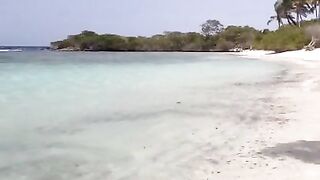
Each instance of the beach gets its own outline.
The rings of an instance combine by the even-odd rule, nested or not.
[[[320,178],[320,121],[319,107],[320,105],[320,60],[317,56],[319,49],[312,52],[301,51],[288,52],[277,54],[266,51],[246,51],[239,53],[233,53],[247,58],[251,58],[269,61],[276,63],[287,63],[289,68],[279,80],[281,87],[276,90],[272,95],[273,103],[267,103],[272,114],[270,114],[271,118],[266,117],[256,129],[256,133],[243,145],[236,156],[233,161],[227,161],[224,171],[219,177],[222,179],[258,179],[267,180],[271,179],[292,180],[300,180],[302,179],[315,180]]]
[[[231,54],[207,53],[137,53],[29,52],[5,54],[1,56],[0,118],[2,127],[0,143],[2,149],[0,153],[0,179],[39,180],[45,179],[80,180],[102,179],[123,180],[158,180],[171,179],[178,180],[243,179],[282,180],[319,179],[320,175],[318,120],[317,108],[319,104],[319,64],[314,61],[293,60],[282,58],[264,51],[249,51]]]
[[[89,1],[41,0],[19,1],[2,1],[0,8],[2,17],[0,35],[0,180],[320,180],[320,0],[214,1],[181,1],[163,0],[159,1],[141,0],[137,1],[101,0]]]

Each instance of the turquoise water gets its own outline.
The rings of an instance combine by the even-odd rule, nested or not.
[[[253,102],[256,96],[263,93],[260,88],[251,85],[272,80],[281,71],[281,67],[275,64],[254,60],[241,59],[237,57],[210,53],[77,53],[38,52],[8,53],[0,54],[0,174],[0,179],[38,180],[63,179],[69,180],[76,179],[128,179],[132,180],[197,179],[204,176],[213,163],[210,159],[219,159],[219,148],[223,149],[223,144],[226,139],[245,136],[245,123],[239,123],[239,114],[244,113],[242,107]],[[213,130],[218,125],[223,128],[236,125],[236,131],[219,133]],[[249,86],[238,86],[244,84]]]

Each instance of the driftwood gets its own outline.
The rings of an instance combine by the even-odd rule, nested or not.
[[[318,24],[313,24],[315,25],[311,25],[306,28],[306,32],[308,36],[312,38],[311,42],[305,47],[305,49],[310,51],[320,47],[320,25]]]
[[[317,45],[320,41],[318,38],[316,38],[312,37],[312,39],[310,43],[306,46],[305,47],[304,49],[308,51],[310,51],[314,50],[317,46]]]

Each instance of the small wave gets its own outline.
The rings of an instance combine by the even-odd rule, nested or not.
[[[0,52],[22,52],[22,50],[20,49],[0,49]]]

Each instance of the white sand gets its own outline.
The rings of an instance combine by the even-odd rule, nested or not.
[[[136,113],[143,117],[141,121],[105,123],[105,112],[100,116],[88,116],[91,121],[67,121],[59,126],[42,124],[37,125],[36,131],[30,135],[26,136],[26,142],[14,141],[20,144],[17,149],[2,156],[1,160],[7,168],[0,169],[0,179],[38,179],[81,179],[85,180],[100,179],[107,179],[111,172],[113,178],[108,179],[138,180],[142,179],[163,180],[181,179],[194,180],[320,180],[320,115],[319,111],[320,103],[320,62],[316,58],[318,50],[311,52],[298,51],[275,54],[264,51],[248,51],[233,54],[254,58],[269,60],[280,64],[284,63],[290,67],[288,71],[276,76],[277,81],[264,84],[237,85],[238,90],[226,100],[235,99],[232,105],[226,101],[216,102],[216,97],[211,95],[213,88],[208,88],[205,94],[198,90],[192,90],[192,95],[179,91],[178,99],[174,98],[160,113],[169,112],[154,119],[153,114],[158,111],[148,110],[152,113]],[[95,103],[91,106],[82,106],[85,110],[97,114]],[[227,106],[222,111],[216,108],[216,103]],[[136,103],[135,99],[129,101],[125,97],[126,103]],[[144,102],[148,99],[148,94],[144,93]],[[174,102],[183,99],[182,103],[178,105]],[[209,102],[201,106],[196,102]],[[33,135],[41,132],[42,138]],[[137,115],[130,113],[123,118]],[[103,89],[103,84],[98,83],[98,87]],[[163,96],[170,101],[171,96]],[[47,114],[47,105],[43,111]],[[149,93],[157,90],[148,89]],[[121,110],[125,107],[120,102]],[[191,69],[196,69],[193,63]],[[214,122],[212,117],[218,117]],[[26,131],[20,131],[23,136]],[[93,98],[88,94],[86,98]],[[210,82],[205,79],[204,83]],[[75,110],[78,114],[83,115]]]
[[[261,51],[246,51],[239,53],[231,53],[233,54],[243,56],[247,58],[257,58],[265,60],[271,60],[277,63],[289,63],[292,68],[287,73],[281,81],[282,86],[274,96],[276,104],[270,105],[274,112],[271,116],[276,117],[273,121],[266,120],[256,129],[256,133],[244,144],[240,154],[229,164],[222,169],[222,173],[217,176],[218,179],[222,179],[269,180],[320,180],[320,79],[320,49],[307,52],[302,50],[282,53],[278,54],[270,54],[273,52]]]
[[[295,51],[291,51],[280,53],[274,53],[273,51],[253,50],[249,50],[237,53],[231,53],[233,54],[243,56],[250,58],[254,58],[273,59],[277,59],[296,60],[315,61],[320,61],[320,48],[312,51],[301,50]]]

